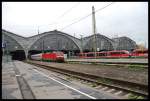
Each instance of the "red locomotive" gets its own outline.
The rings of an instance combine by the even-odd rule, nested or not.
[[[131,56],[131,55],[128,51],[124,50],[118,50],[116,51],[108,51],[98,52],[94,53],[96,52],[81,53],[79,54],[79,58],[95,58],[95,54],[96,54],[96,58],[126,58]]]
[[[50,52],[48,53],[43,53],[32,55],[31,54],[31,59],[36,60],[50,61],[57,62],[64,62],[64,53],[62,52]]]

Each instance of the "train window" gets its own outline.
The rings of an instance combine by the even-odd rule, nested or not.
[[[146,51],[142,51],[139,53],[149,53]]]
[[[93,57],[95,55],[91,53],[86,55],[88,56],[86,57]]]
[[[148,53],[148,51],[146,50],[134,50],[133,53]]]
[[[85,56],[85,54],[79,54],[79,56]]]
[[[108,54],[104,53],[99,53],[98,56],[106,56]]]
[[[62,52],[58,52],[56,53],[58,56],[62,56],[64,54]]]
[[[120,54],[127,54],[125,52],[121,52]]]
[[[104,53],[104,56],[107,56],[107,53]]]
[[[100,53],[97,53],[97,56],[100,56]]]
[[[144,53],[141,51],[136,51],[136,53]]]
[[[143,53],[148,53],[148,51],[144,51]]]
[[[109,54],[114,55],[119,54],[121,52],[112,52]]]

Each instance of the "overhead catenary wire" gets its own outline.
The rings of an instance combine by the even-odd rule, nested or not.
[[[57,21],[61,19],[74,8],[78,6],[80,2],[79,2],[66,11],[60,16],[55,20],[56,24],[56,26],[59,22]]]
[[[60,16],[58,17],[61,18],[66,14],[72,10],[72,9],[76,7],[81,3],[79,2],[76,4],[65,12]]]
[[[56,24],[59,24],[60,22],[57,22],[58,21],[58,19],[60,19],[62,18],[67,14],[74,8],[77,7],[80,3],[79,1],[77,4],[74,5],[66,11],[63,14],[58,17],[57,18],[54,22],[47,25],[56,25]],[[42,26],[45,26],[45,25],[42,25]],[[41,26],[40,26],[41,27]]]
[[[92,15],[92,13],[89,14],[81,18],[77,18],[73,19],[73,21],[77,19],[80,19],[66,26],[59,30],[61,30],[61,31],[67,28],[76,23],[81,21],[82,20],[83,20],[88,17]],[[57,19],[62,16],[65,16],[63,15],[68,13],[66,12],[69,11],[67,12],[71,11],[71,9],[75,8],[78,4],[79,6],[79,3],[75,5],[71,8],[64,13],[60,16],[57,18]],[[111,3],[95,11],[95,13],[113,4],[114,3],[116,3],[114,2],[112,3]],[[59,23],[62,23],[60,22],[55,22],[57,21],[54,22],[50,24],[47,25],[55,25]]]
[[[82,20],[92,15],[92,13],[89,14],[76,21],[68,25],[61,29],[62,30],[67,29],[65,28],[69,27],[74,24],[81,21]],[[111,3],[95,11],[95,13],[101,10],[102,10],[107,7],[113,4],[115,2]]]

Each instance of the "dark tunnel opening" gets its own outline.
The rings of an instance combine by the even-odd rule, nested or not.
[[[24,50],[18,50],[10,52],[11,56],[12,56],[12,60],[20,60],[21,61],[26,59]]]

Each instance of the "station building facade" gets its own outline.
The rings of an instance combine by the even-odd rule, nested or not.
[[[93,35],[79,39],[66,33],[59,31],[56,30],[42,33],[40,34],[29,37],[24,37],[20,36],[8,31],[4,30],[2,30],[2,43],[4,43],[3,50],[4,53],[8,52],[14,56],[19,54],[21,56],[19,57],[23,56],[22,58],[25,58],[31,55],[36,53],[40,53],[43,51],[62,51],[70,56],[76,56],[78,53],[83,52],[88,52],[93,51],[93,47],[95,43],[96,45],[97,51],[110,50],[126,50],[130,51],[136,48],[136,42],[131,39],[127,37],[120,37],[112,39],[100,34],[96,34],[96,40],[94,43],[94,35]]]

